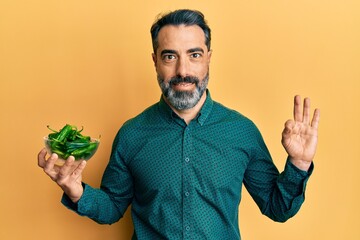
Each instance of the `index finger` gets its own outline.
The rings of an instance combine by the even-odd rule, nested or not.
[[[294,98],[294,107],[293,112],[294,120],[300,122],[304,121],[303,120],[303,112],[301,106],[301,97],[298,95],[297,94]]]
[[[318,129],[319,122],[320,120],[320,111],[319,109],[315,109],[313,118],[311,124],[311,126],[315,128],[316,129]]]
[[[45,148],[43,148],[38,154],[38,166],[42,168],[44,168],[46,164],[45,155],[46,157],[47,152]]]
[[[56,168],[55,164],[56,160],[57,162],[58,156],[56,153],[52,153],[50,157],[46,160],[43,168],[45,173],[47,173],[50,177],[54,178],[58,171]]]
[[[309,124],[310,122],[310,100],[309,98],[305,98],[304,100],[303,111],[303,121],[305,124]]]

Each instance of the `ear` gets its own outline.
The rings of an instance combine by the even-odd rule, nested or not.
[[[154,63],[154,64],[156,68],[157,58],[155,53],[152,53],[152,59]]]
[[[210,62],[212,54],[212,50],[209,50],[208,53],[208,65]]]

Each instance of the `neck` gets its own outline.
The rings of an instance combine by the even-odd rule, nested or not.
[[[205,90],[199,101],[193,108],[181,110],[175,109],[168,101],[164,96],[164,98],[167,103],[176,114],[183,119],[186,123],[187,124],[189,124],[191,120],[193,120],[198,114],[206,99],[206,92]]]

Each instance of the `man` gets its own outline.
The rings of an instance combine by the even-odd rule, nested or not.
[[[201,12],[188,10],[177,10],[161,17],[153,25],[151,30],[154,52],[152,56],[162,94],[160,101],[123,125],[115,138],[109,163],[104,173],[100,190],[81,182],[81,176],[86,164],[85,160],[76,168],[73,157],[69,157],[63,167],[54,165],[58,155],[52,154],[47,160],[44,148],[38,155],[38,164],[64,191],[62,202],[69,208],[102,224],[110,224],[119,220],[131,203],[134,228],[133,239],[241,239],[238,224],[238,207],[241,197],[241,189],[243,183],[263,213],[275,221],[283,222],[296,214],[304,200],[304,192],[307,181],[313,169],[313,160],[317,144],[317,131],[320,114],[316,109],[312,121],[310,114],[310,100],[305,98],[303,108],[299,95],[294,98],[294,119],[286,122],[282,137],[282,143],[288,155],[284,170],[280,175],[274,164],[259,131],[251,121],[236,111],[231,110],[212,100],[207,87],[211,54],[211,32]]]

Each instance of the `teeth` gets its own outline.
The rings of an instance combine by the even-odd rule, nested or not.
[[[191,83],[180,83],[177,85],[186,86],[191,85]]]

